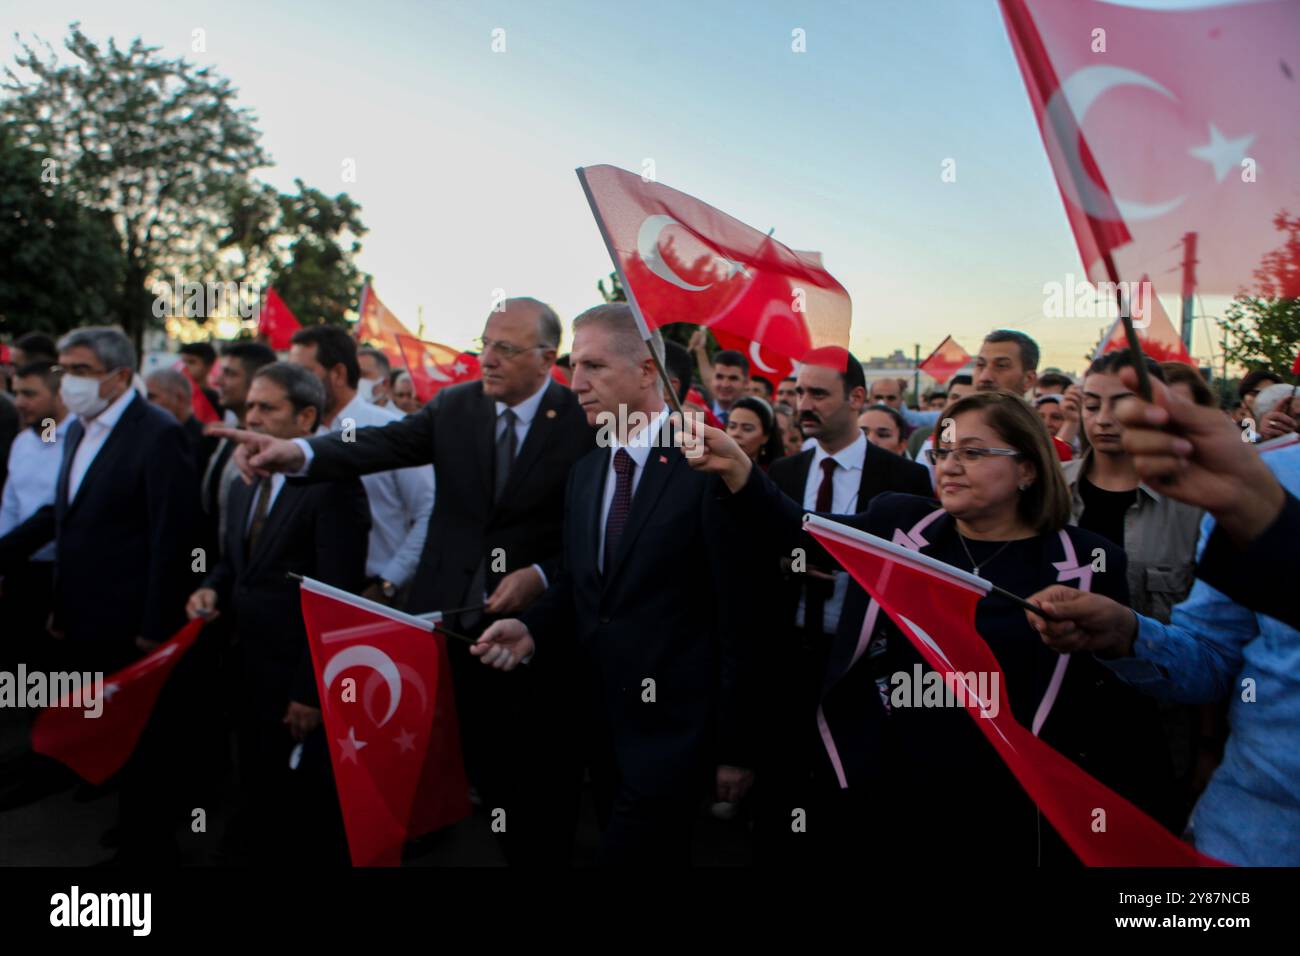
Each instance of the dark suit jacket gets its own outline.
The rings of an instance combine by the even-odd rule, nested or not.
[[[165,641],[185,622],[184,603],[194,584],[192,571],[197,500],[197,479],[188,438],[174,417],[135,395],[87,470],[74,501],[68,502],[69,470],[76,449],[85,434],[82,421],[73,421],[66,434],[54,505],[42,509],[0,541],[0,566],[24,557],[52,538],[56,540],[54,603],[56,622],[70,642],[86,645],[92,658],[107,669],[119,666],[140,655],[133,642],[137,635],[152,641]]]
[[[371,522],[368,501],[359,478],[353,478],[313,485],[286,482],[277,495],[251,555],[246,556],[246,531],[258,487],[238,480],[231,487],[224,554],[203,584],[219,592],[218,610],[227,615],[239,643],[248,686],[243,689],[277,720],[290,700],[318,707],[318,697],[299,597],[299,583],[288,576],[291,571],[355,593],[364,587],[367,542]]]
[[[7,478],[7,464],[11,446],[20,429],[20,420],[15,405],[10,397],[0,387],[0,489],[2,489]]]
[[[204,425],[194,415],[181,424],[191,444],[195,459],[196,471],[201,478],[204,474],[209,460],[218,443],[218,439],[204,434]]]
[[[424,548],[406,607],[415,613],[462,607],[478,564],[498,553],[504,558],[505,572],[488,572],[488,594],[503,574],[538,563],[550,579],[558,566],[566,480],[574,463],[594,446],[594,434],[573,392],[553,381],[548,385],[525,441],[519,449],[500,503],[493,504],[495,404],[475,381],[443,389],[420,411],[385,426],[357,429],[352,442],[346,443],[336,434],[311,439],[314,456],[307,480],[330,479],[433,463],[438,488]]]
[[[932,486],[928,471],[923,467],[868,442],[856,506],[858,512],[865,511],[874,497],[880,493],[893,491],[932,497]],[[815,456],[815,448],[811,448],[773,462],[767,474],[777,487],[797,504],[802,504],[809,471]],[[782,597],[781,614],[784,621],[793,622],[799,602],[807,587],[824,587],[829,592],[828,583],[798,574],[788,574]],[[806,550],[808,566],[824,570],[839,570],[839,565],[811,535],[801,533],[800,547]]]
[[[735,632],[729,607],[746,557],[736,551],[710,477],[692,470],[679,449],[662,445],[651,449],[616,553],[603,572],[598,568],[598,540],[605,533],[600,518],[611,450],[594,449],[574,467],[566,493],[563,564],[542,599],[522,616],[537,642],[536,668],[573,661],[589,727],[601,744],[610,744],[622,781],[640,795],[678,795],[699,782],[694,774],[712,762],[751,767],[744,700],[746,663],[742,635]],[[655,702],[643,701],[646,679],[655,681]]]

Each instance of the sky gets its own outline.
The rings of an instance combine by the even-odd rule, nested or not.
[[[1040,341],[1044,364],[1078,371],[1108,320],[1046,317],[1044,283],[1082,280],[1082,268],[995,0],[661,0],[652,4],[585,0],[297,2],[115,0],[107,4],[0,0],[0,55],[12,62],[15,33],[59,43],[74,19],[95,39],[143,40],[229,76],[252,111],[274,165],[254,175],[289,192],[296,177],[331,194],[345,191],[360,203],[368,232],[357,260],[385,304],[413,329],[422,307],[426,337],[463,348],[479,333],[497,290],[547,300],[566,321],[600,300],[595,285],[612,267],[574,173],[575,167],[606,162],[639,172],[650,159],[660,182],[696,196],[797,249],[817,250],[854,299],[851,349],[862,358],[920,347],[922,357],[950,333],[972,353],[992,327],[1020,328]],[[1194,354],[1209,355],[1204,324],[1198,324]],[[805,31],[806,52],[791,50],[795,29]],[[1177,6],[1173,0],[1128,0],[1143,6]],[[1178,302],[1165,296],[1165,307],[1177,321]],[[942,181],[946,160],[956,181]]]

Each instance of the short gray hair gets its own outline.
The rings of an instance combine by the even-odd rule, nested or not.
[[[66,334],[59,340],[57,347],[60,352],[76,347],[87,347],[107,370],[127,368],[134,372],[137,367],[136,351],[131,341],[121,328],[113,326],[90,327],[77,328]]]
[[[632,362],[640,362],[647,354],[646,341],[642,336],[631,308],[627,303],[610,303],[590,308],[574,319],[573,325],[575,337],[579,329],[587,325],[600,325],[613,333],[619,344],[619,352]],[[657,329],[651,331],[650,345],[660,364],[664,363],[665,350],[662,336]]]
[[[558,349],[562,333],[562,324],[557,314],[549,305],[531,297],[514,297],[506,301],[507,308],[511,303],[521,303],[529,305],[537,311],[538,327],[537,333],[540,345],[550,348]]]
[[[254,374],[253,379],[267,378],[284,390],[296,413],[310,406],[315,409],[317,425],[323,420],[326,396],[323,384],[313,373],[298,365],[283,361],[278,361],[262,367]]]
[[[188,401],[192,399],[192,390],[189,378],[178,370],[170,368],[162,368],[154,371],[145,377],[146,383],[157,382],[159,386],[168,390]]]
[[[1291,397],[1296,390],[1295,386],[1282,383],[1276,383],[1263,389],[1256,395],[1253,406],[1256,419],[1261,419]]]

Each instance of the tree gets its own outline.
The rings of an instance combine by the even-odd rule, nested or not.
[[[0,125],[0,249],[4,250],[5,263],[0,275],[0,330],[14,338],[28,331],[59,332],[72,325],[116,321],[115,310],[120,300],[123,265],[111,221],[105,214],[86,209],[43,176],[42,156],[13,143],[5,128]]]
[[[1300,216],[1291,216],[1284,210],[1274,220],[1275,227],[1286,236],[1282,245],[1265,256],[1255,274],[1258,286],[1255,294],[1243,293],[1234,298],[1218,324],[1231,334],[1224,351],[1228,360],[1246,367],[1264,365],[1281,374],[1288,373],[1300,347]]]
[[[287,242],[288,256],[271,270],[270,282],[299,319],[308,324],[317,321],[339,324],[346,323],[346,314],[358,300],[364,280],[353,259],[361,247],[358,239],[367,231],[360,219],[360,206],[344,193],[332,198],[296,179],[297,194],[279,196],[280,221],[275,233],[278,241]]]
[[[218,244],[230,195],[251,170],[268,165],[251,112],[235,105],[237,92],[228,80],[180,59],[167,60],[137,38],[124,50],[112,39],[102,48],[73,24],[64,44],[75,60],[62,64],[47,43],[43,53],[24,43],[15,61],[20,72],[6,66],[0,89],[8,96],[0,102],[0,120],[10,124],[18,143],[53,161],[60,181],[81,205],[110,214],[125,270],[117,309],[119,320],[138,345],[152,313],[151,279],[178,274],[197,282],[218,271]]]

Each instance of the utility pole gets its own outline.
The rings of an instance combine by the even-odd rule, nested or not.
[[[1182,340],[1188,354],[1192,355],[1192,349],[1194,322],[1194,297],[1196,285],[1196,277],[1195,273],[1197,240],[1197,232],[1188,232],[1183,237],[1184,250],[1182,288],[1182,321],[1181,332]]]
[[[919,376],[920,372],[919,368],[920,354],[919,355],[920,346],[918,342],[914,347],[914,400],[918,409],[921,407],[921,402],[919,390]]]

